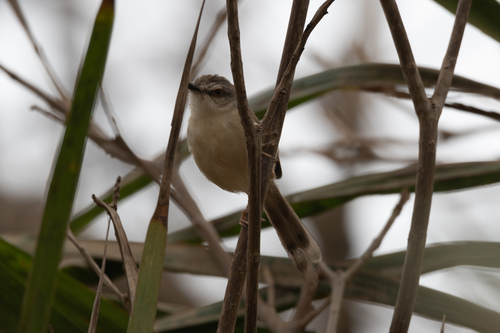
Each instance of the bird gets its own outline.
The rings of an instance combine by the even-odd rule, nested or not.
[[[194,82],[190,82],[188,87],[190,92],[189,103],[191,114],[188,121],[187,136],[188,146],[196,164],[202,173],[212,182],[224,190],[237,193],[249,193],[249,186],[247,156],[244,130],[242,126],[237,106],[234,86],[225,77],[217,75],[204,75],[197,78]],[[321,251],[317,243],[288,202],[280,192],[275,182],[271,178],[264,203],[264,210],[271,223],[276,230],[282,244],[290,257],[307,282],[314,284],[318,278],[313,263],[319,263],[322,259]],[[281,174],[281,164],[276,156],[275,178],[279,178]],[[252,121],[259,122],[255,114],[251,112]]]

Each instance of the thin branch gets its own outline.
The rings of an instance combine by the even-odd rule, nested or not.
[[[138,270],[125,232],[119,216],[116,210],[117,202],[116,202],[118,195],[121,178],[118,177],[115,185],[115,189],[112,204],[105,203],[94,195],[92,195],[92,198],[97,205],[105,209],[109,216],[113,222],[116,237],[122,256],[126,279],[132,304],[133,304],[135,297],[138,275]]]
[[[371,258],[375,250],[379,248],[384,238],[396,219],[400,214],[404,206],[409,199],[410,193],[408,189],[404,188],[400,194],[400,198],[398,202],[394,208],[392,213],[379,235],[373,240],[371,244],[359,258],[346,270],[345,274],[345,278],[348,280],[352,279],[355,273],[357,273],[361,267],[367,260]]]
[[[403,75],[408,86],[415,110],[419,119],[433,116],[428,111],[430,108],[430,103],[426,95],[424,85],[414,58],[408,38],[395,0],[380,0],[382,6],[394,41],[402,69]]]
[[[104,112],[113,131],[116,137],[120,136],[121,137],[120,131],[115,118],[113,114],[114,113],[102,86],[100,83],[99,88],[99,99],[103,108]]]
[[[293,1],[289,20],[288,25],[286,39],[283,47],[282,56],[278,73],[277,77],[276,86],[278,86],[282,78],[284,73],[292,58],[294,54],[295,48],[303,33],[304,28],[309,5],[309,0],[304,0],[298,1]]]
[[[233,258],[226,288],[220,316],[218,324],[217,333],[229,333],[234,332],[237,316],[245,281],[247,265],[246,263],[247,259],[248,227],[243,225],[240,230],[236,247]]]
[[[473,0],[461,0],[458,4],[453,28],[448,47],[440,71],[437,83],[431,101],[436,113],[440,115],[448,93],[450,89],[453,78],[455,66],[458,58],[458,55],[463,37],[472,1]]]
[[[88,330],[88,333],[92,333],[96,332],[100,304],[100,300],[102,292],[105,273],[106,261],[106,257],[108,240],[110,225],[111,224],[108,218],[108,224],[105,239],[103,256],[101,268],[101,273],[99,277],[99,282],[96,291],[91,317]],[[116,204],[115,207],[116,210]]]
[[[379,234],[372,242],[370,246],[365,251],[346,271],[339,270],[337,271],[332,271],[325,262],[320,263],[320,270],[330,279],[331,289],[330,301],[331,301],[328,319],[327,332],[336,332],[338,327],[340,316],[341,305],[343,301],[344,297],[345,288],[347,284],[354,276],[369,258],[371,258],[374,252],[379,246],[396,219],[400,214],[405,204],[408,200],[411,193],[406,188],[400,193],[400,198],[388,220]]]
[[[414,59],[412,51],[395,0],[380,0],[397,50],[404,76],[409,88],[410,93],[420,125],[419,142],[419,152],[414,207],[402,277],[395,308],[390,329],[391,333],[407,332],[413,312],[420,276],[433,193],[438,121],[450,86],[457,57],[467,18],[471,0],[460,0],[457,10],[455,23],[447,52],[444,58],[434,96],[430,100],[426,96],[424,86]]]
[[[69,111],[69,105],[63,101],[58,99],[55,99],[44,92],[19,76],[4,66],[0,64],[0,70],[4,71],[8,75],[15,81],[19,83],[48,103],[50,106],[66,115]]]
[[[215,37],[217,33],[220,29],[225,21],[227,16],[226,8],[219,11],[211,27],[207,38],[204,42],[202,47],[200,49],[198,56],[191,69],[191,78],[197,77],[202,63],[206,56],[207,52]]]
[[[49,110],[44,109],[41,107],[37,105],[32,105],[30,109],[33,111],[37,111],[43,115],[57,122],[64,123],[65,119],[61,118],[59,115],[49,111]]]
[[[71,241],[87,262],[90,268],[99,276],[102,274],[101,270],[90,254],[85,248],[81,246],[76,238],[68,227],[67,234],[67,238]],[[104,276],[104,282],[109,289],[118,297],[126,309],[130,312],[131,306],[129,295],[122,293],[119,289],[105,273]]]
[[[69,103],[69,99],[68,94],[62,87],[58,78],[55,72],[42,49],[35,39],[30,29],[23,13],[21,9],[17,0],[9,0],[10,5],[12,6],[13,10],[25,31],[34,49],[51,80],[54,86],[57,90],[60,96],[64,102]]]
[[[263,152],[271,156],[276,156],[277,151],[286,112],[294,76],[295,70],[308,38],[316,26],[327,13],[328,8],[335,0],[327,0],[320,6],[302,34],[297,42],[294,50],[289,62],[284,71],[280,81],[277,85],[265,116],[262,122],[263,132],[262,130]],[[267,193],[268,181],[272,173],[274,161],[270,159],[263,159],[262,171],[261,190],[263,193]]]
[[[479,115],[498,121],[500,121],[500,113],[498,112],[492,111],[488,111],[484,110],[474,107],[462,104],[463,103],[445,103],[444,106],[445,106],[456,109],[457,110]]]

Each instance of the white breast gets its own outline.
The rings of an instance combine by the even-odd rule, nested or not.
[[[232,192],[248,192],[247,167],[247,158],[244,133],[238,113],[213,114],[215,113],[197,113],[190,116],[188,127],[188,142],[191,152],[198,167],[208,179],[223,189]]]

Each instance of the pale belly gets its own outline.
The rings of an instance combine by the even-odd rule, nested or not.
[[[228,126],[218,123],[218,127],[205,123],[201,126],[204,126],[203,135],[198,131],[194,131],[193,128],[200,128],[190,120],[188,128],[188,142],[195,161],[198,167],[205,176],[211,181],[223,189],[232,192],[248,192],[247,169],[247,158],[244,134],[240,124],[237,126]]]

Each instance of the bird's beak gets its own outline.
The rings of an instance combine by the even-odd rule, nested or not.
[[[202,92],[202,91],[199,87],[194,84],[190,82],[189,81],[188,89],[193,91]]]

